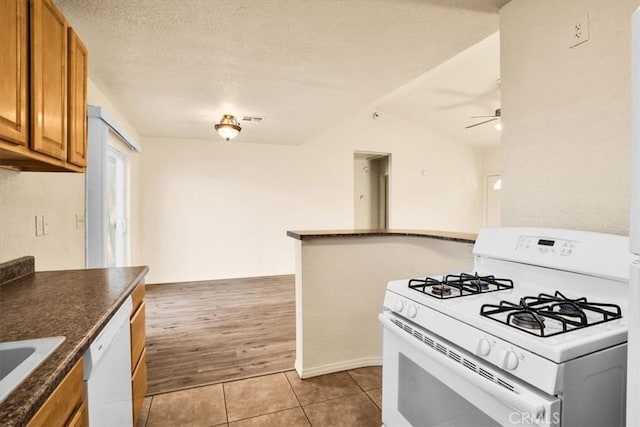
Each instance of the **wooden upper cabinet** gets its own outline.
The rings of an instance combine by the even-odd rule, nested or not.
[[[31,149],[62,160],[67,160],[67,24],[64,17],[50,0],[31,0],[31,91],[32,95],[31,128],[32,133],[31,144]]]
[[[27,119],[28,105],[29,100],[27,90],[27,42],[28,5],[27,0],[0,0],[0,139],[19,145],[27,145],[29,128]]]
[[[85,172],[87,162],[87,121],[86,114],[87,92],[87,49],[70,27],[64,17],[51,0],[0,0],[0,167],[15,170],[53,172],[64,171]]]
[[[68,145],[67,160],[75,165],[83,167],[86,166],[87,144],[87,116],[86,112],[87,98],[87,71],[88,51],[73,29],[69,27],[68,32],[69,53],[68,60]]]

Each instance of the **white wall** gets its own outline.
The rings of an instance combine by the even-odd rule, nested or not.
[[[85,206],[84,174],[70,173],[15,172],[0,169],[0,262],[26,255],[34,255],[36,262],[36,270],[41,271],[46,270],[83,268],[85,264],[84,222],[76,226],[76,215],[84,216]],[[112,116],[116,117],[129,132],[137,137],[133,129],[98,87],[90,79],[88,87],[88,100],[90,104],[104,106]],[[45,215],[49,228],[49,235],[35,237],[35,215]]]
[[[141,156],[142,168],[143,253],[142,262],[150,266],[148,283],[155,283],[294,273],[293,240],[285,236],[288,230],[354,228],[354,151],[391,152],[390,181],[390,227],[449,230],[475,232],[482,222],[481,155],[476,151],[385,113],[376,121],[371,120],[371,111],[363,111],[299,146],[244,144],[238,141],[229,143],[212,134],[211,140],[177,140],[144,138],[145,150]],[[422,176],[422,169],[428,169],[428,175]]]
[[[84,175],[73,173],[14,172],[0,169],[0,262],[27,255],[34,255],[36,270],[84,268],[84,223],[79,224],[80,228],[76,228],[76,214],[84,217]],[[35,237],[35,215],[44,215],[48,225],[48,235]]]
[[[535,1],[513,0],[500,11],[501,46],[503,175],[503,224],[563,227],[626,234],[628,230],[629,115],[630,97],[630,17],[640,1],[567,1],[545,0]],[[576,21],[590,13],[589,41],[569,50],[572,27]]]
[[[501,173],[503,168],[502,163],[502,146],[498,146],[494,147],[488,147],[482,150],[483,170],[485,175],[492,174]]]

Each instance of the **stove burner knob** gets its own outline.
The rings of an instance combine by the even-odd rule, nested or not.
[[[516,353],[512,350],[504,350],[503,355],[502,363],[502,367],[508,370],[513,370],[517,368],[518,364],[518,357]]]
[[[478,342],[477,349],[477,354],[481,356],[487,356],[490,354],[491,350],[491,345],[488,339],[484,338],[480,338]]]
[[[403,308],[404,308],[404,304],[402,300],[397,300],[394,306],[394,311],[398,313],[402,312]]]
[[[417,314],[417,309],[415,305],[408,305],[406,315],[410,318],[415,318],[415,317]]]

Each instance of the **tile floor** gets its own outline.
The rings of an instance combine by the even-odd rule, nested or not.
[[[146,397],[137,427],[219,426],[238,427],[276,426],[289,427],[307,426],[320,427],[338,426],[343,427],[379,427],[381,423],[381,367],[366,367],[302,380],[292,371],[189,389]]]

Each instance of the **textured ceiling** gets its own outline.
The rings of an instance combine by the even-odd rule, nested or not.
[[[262,123],[244,123],[238,142],[298,144],[351,113],[368,105],[498,30],[498,8],[509,0],[257,0],[251,1],[199,0],[54,0],[89,48],[90,76],[128,118],[141,136],[150,136],[217,139],[212,126],[224,113],[265,117]]]

